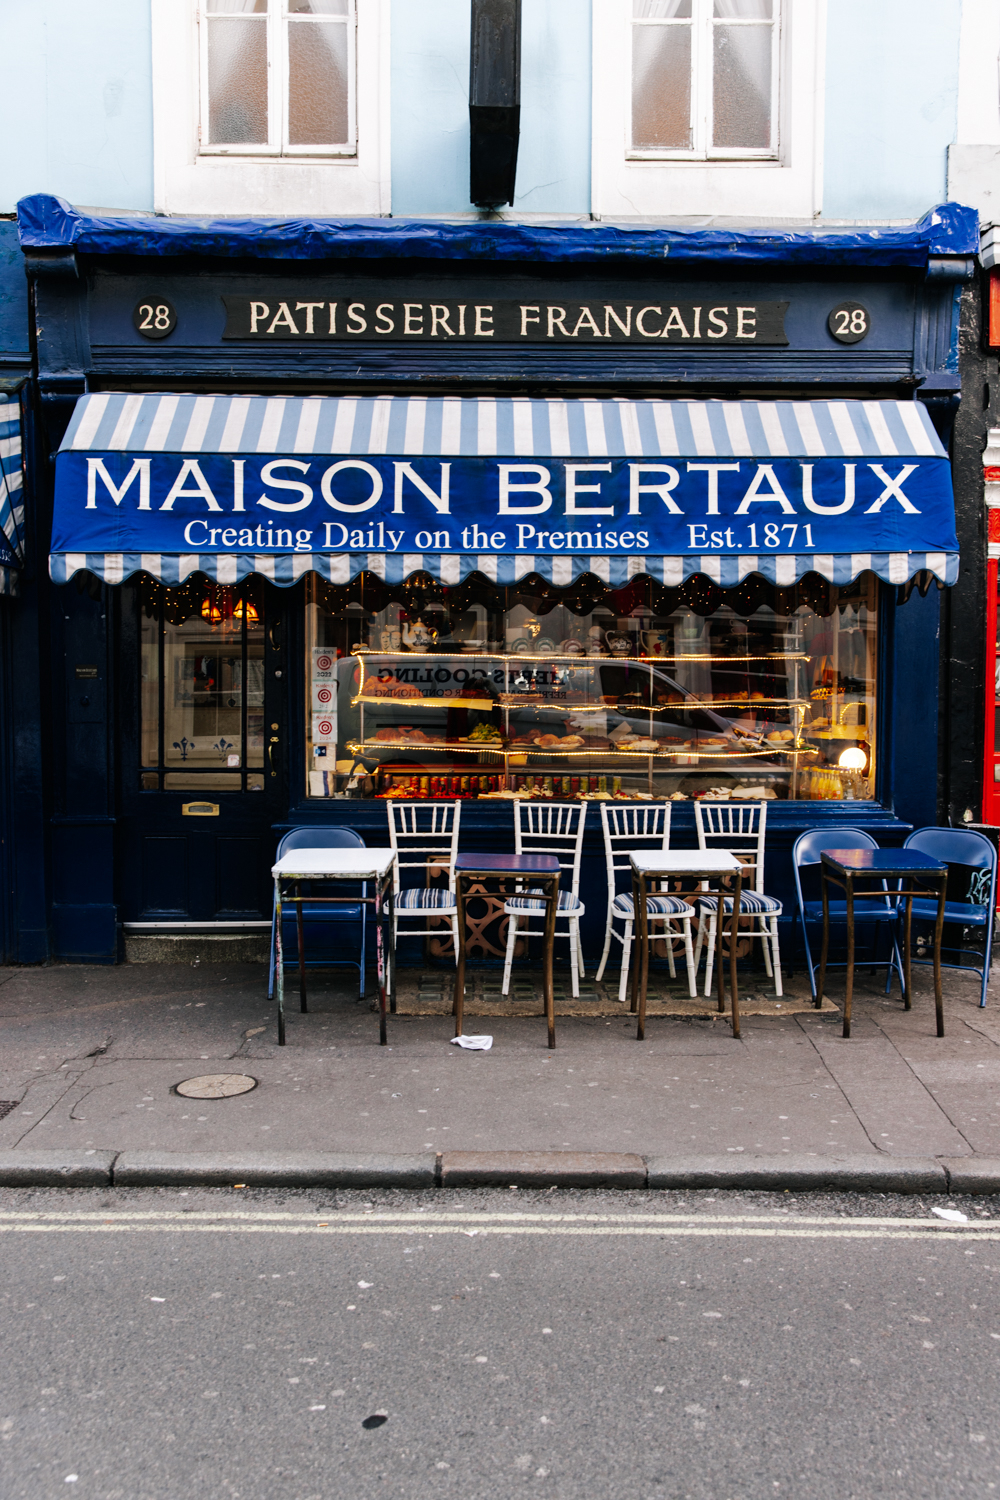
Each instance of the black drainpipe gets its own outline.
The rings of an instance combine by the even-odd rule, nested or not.
[[[489,209],[513,203],[519,138],[521,0],[471,0],[470,117],[470,201],[477,207]]]

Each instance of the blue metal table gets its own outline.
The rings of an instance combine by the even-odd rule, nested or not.
[[[857,882],[878,881],[878,894],[885,894],[889,881],[895,881],[897,918],[900,899],[905,902],[903,955],[904,1009],[911,1009],[910,952],[912,901],[914,896],[937,895],[938,905],[934,936],[933,956],[937,1036],[944,1036],[943,1003],[941,979],[941,950],[948,868],[940,861],[919,851],[907,849],[833,849],[822,852],[821,865],[823,917],[823,937],[816,996],[817,1007],[822,1003],[828,956],[830,919],[829,886],[833,884],[843,888],[846,897],[847,955],[843,1037],[850,1038],[855,954],[854,896],[874,894],[869,886],[857,891]]]

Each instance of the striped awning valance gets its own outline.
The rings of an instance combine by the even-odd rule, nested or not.
[[[535,573],[559,586],[591,573],[613,588],[644,574],[672,586],[700,573],[729,588],[755,572],[782,586],[813,572],[843,584],[867,569],[896,584],[926,569],[947,585],[957,578],[958,559],[948,458],[922,404],[899,401],[689,401],[387,396],[297,397],[100,393],[79,400],[58,454],[50,575],[61,583],[83,569],[115,583],[143,571],[172,586],[198,573],[228,584],[255,572],[284,587],[311,572],[340,585],[367,571],[394,585],[421,571],[449,585],[477,572],[504,586]]]
[[[692,575],[703,574],[723,588],[735,587],[754,572],[779,586],[790,586],[811,571],[837,584],[848,584],[862,572],[870,570],[886,582],[900,584],[925,570],[949,586],[958,580],[958,553],[898,553],[662,556],[637,557],[471,554],[304,553],[285,556],[113,553],[52,553],[49,572],[56,583],[68,582],[77,572],[86,571],[114,585],[139,572],[146,573],[168,586],[177,586],[197,572],[220,584],[234,584],[251,574],[259,574],[278,586],[292,586],[308,573],[316,573],[326,581],[343,586],[367,571],[389,584],[398,584],[418,573],[426,573],[441,584],[455,585],[476,572],[499,586],[513,585],[534,574],[559,587],[569,586],[582,576],[591,573],[612,588],[622,587],[635,577],[647,575],[668,586],[678,586]]]
[[[251,455],[344,455],[568,457],[813,458],[947,456],[922,404],[913,401],[693,401],[432,397],[288,397],[99,393],[80,399],[61,446],[61,451]]]

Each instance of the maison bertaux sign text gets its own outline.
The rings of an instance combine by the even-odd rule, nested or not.
[[[784,324],[788,301],[757,301],[741,296],[704,297],[700,301],[674,300],[660,291],[626,301],[586,300],[490,300],[481,294],[464,300],[437,299],[418,290],[363,297],[340,294],[335,286],[307,291],[268,286],[257,296],[223,296],[227,317],[224,338],[244,340],[403,342],[419,340],[516,343],[579,342],[643,343],[663,341],[709,346],[719,344],[787,346]]]

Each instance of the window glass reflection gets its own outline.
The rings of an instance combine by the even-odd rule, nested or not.
[[[494,587],[478,574],[452,589],[421,575],[396,588],[366,576],[344,589],[307,579],[306,785],[308,796],[361,795],[474,796],[534,788],[539,795],[613,794],[678,798],[759,794],[767,799],[870,800],[875,794],[878,583],[870,573],[838,588],[816,575],[780,589],[754,574],[736,589],[723,590],[701,575],[672,590],[644,577],[613,591],[591,576],[564,590],[534,580],[512,589]]]
[[[264,643],[261,589],[255,579],[238,589],[201,584],[170,591],[149,580],[141,584],[141,719],[140,740],[144,789],[153,789],[145,772],[162,772],[164,789],[242,788],[246,769],[264,766]]]

